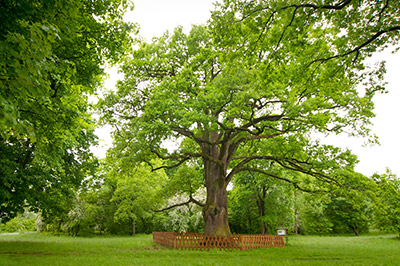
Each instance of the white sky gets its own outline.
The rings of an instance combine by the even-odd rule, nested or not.
[[[394,55],[389,52],[385,52],[376,56],[376,58],[386,60],[387,72],[385,79],[388,83],[386,87],[389,93],[381,95],[377,95],[375,99],[376,109],[375,108],[376,117],[372,120],[374,124],[373,128],[373,132],[378,135],[381,146],[363,147],[365,140],[354,138],[331,138],[325,141],[336,146],[347,147],[357,155],[360,162],[356,168],[356,170],[370,177],[374,173],[384,173],[386,168],[390,168],[392,172],[398,175],[400,174],[400,162],[398,153],[400,152],[400,137],[398,133],[400,128],[399,124],[400,120],[397,116],[400,115],[400,52]],[[162,35],[167,30],[171,31],[176,27],[181,25],[188,32],[193,24],[204,24],[210,18],[210,12],[213,8],[213,0],[133,0],[135,6],[134,10],[126,14],[125,19],[129,21],[138,23],[141,29],[139,34],[148,41],[153,37]],[[105,156],[105,150],[110,146],[111,140],[109,135],[110,129],[107,127],[96,130],[100,138],[100,146],[93,149],[96,155],[103,157]],[[105,84],[105,88],[109,89],[113,87],[118,77],[116,69],[109,70],[110,78]]]

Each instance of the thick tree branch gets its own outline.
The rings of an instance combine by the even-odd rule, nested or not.
[[[256,156],[246,156],[236,157],[232,159],[235,160],[244,159],[236,165],[227,176],[226,179],[227,182],[230,182],[235,174],[242,170],[245,165],[254,160],[276,160],[274,157],[270,156],[254,155]]]
[[[161,212],[165,211],[178,207],[182,206],[189,205],[190,201],[191,202],[190,198],[187,202],[179,203],[180,204],[175,204],[159,210],[152,210],[155,212]]]
[[[261,122],[268,121],[274,122],[279,120],[283,118],[283,115],[266,115],[258,118],[254,119],[243,125],[239,128],[237,129],[245,129],[255,125]]]
[[[312,171],[311,169],[309,170],[305,169],[301,164],[306,164],[310,166],[312,166],[312,164],[305,162],[301,162],[295,159],[287,159],[283,160],[274,160],[281,166],[286,169],[295,171],[303,173],[316,178],[324,182],[334,184],[338,186],[342,185],[336,180],[324,174]],[[289,164],[289,165],[285,164],[285,162]]]
[[[253,135],[254,136],[245,136],[241,137],[235,141],[234,142],[231,146],[232,146],[232,152],[236,151],[236,150],[242,143],[246,141],[250,141],[260,139],[268,139],[276,137],[282,135],[286,133],[290,130],[292,126],[289,124],[288,128],[284,130],[281,130],[270,127],[264,127],[256,132],[250,131],[252,130],[247,129],[239,128],[242,129],[237,132],[243,131],[241,132],[246,131]],[[272,129],[274,130],[279,132],[280,133],[270,134],[262,134],[262,133],[265,129],[266,128]],[[236,134],[231,138],[233,138],[238,134]]]
[[[192,139],[198,143],[199,145],[204,144],[206,144],[213,145],[217,143],[213,143],[208,140],[196,137],[194,133],[190,131],[183,128],[177,127],[171,127],[171,130],[182,135]]]
[[[303,165],[310,167],[312,167],[311,163],[300,161],[296,159],[279,159],[275,157],[269,156],[256,155],[254,156],[241,156],[233,158],[233,160],[237,160],[244,159],[236,165],[232,170],[227,177],[227,180],[230,181],[234,175],[242,170],[250,162],[254,160],[270,160],[276,162],[284,168],[290,170],[303,173],[316,178],[321,181],[341,186],[339,182],[333,178],[321,173],[313,171],[310,169],[305,169]]]
[[[298,9],[301,8],[311,8],[315,10],[321,9],[332,10],[341,10],[352,2],[352,0],[345,0],[336,5],[326,5],[306,4],[295,4],[281,7],[276,10],[272,11],[272,14],[277,13],[275,12],[283,11],[287,9],[294,8]],[[268,10],[273,10],[269,7],[262,7],[264,8],[259,8],[252,11],[245,15],[238,21],[236,22],[241,22],[245,20],[254,14],[258,12]]]
[[[175,164],[171,165],[166,165],[155,168],[151,167],[153,172],[162,169],[171,169],[179,166],[185,162],[190,159],[203,157],[206,160],[211,161],[219,165],[223,165],[221,161],[216,158],[215,158],[204,153],[189,153],[187,152],[180,154],[165,156],[164,156],[157,151],[153,150],[150,151],[155,154],[156,154],[157,157],[163,160],[177,160],[179,161]]]
[[[201,155],[197,153],[190,153],[186,152],[181,154],[176,154],[165,156],[161,154],[157,151],[155,150],[151,150],[152,154],[153,153],[159,158],[163,160],[168,160],[170,159],[177,160],[185,158],[190,158],[201,157]]]
[[[308,66],[308,67],[313,64],[317,62],[324,62],[337,58],[344,57],[351,54],[356,53],[358,58],[358,53],[365,47],[379,38],[381,35],[396,31],[400,31],[400,24],[399,26],[395,26],[385,30],[380,31],[375,34],[370,38],[358,46],[347,52],[342,54],[338,54],[330,57],[317,59],[312,61]]]
[[[287,182],[293,185],[295,188],[304,192],[313,193],[322,193],[320,192],[326,193],[330,191],[322,190],[311,190],[303,188],[297,183],[289,179],[278,176],[261,169],[248,167],[245,167],[238,170],[240,171],[237,172],[248,171],[257,172],[273,178]]]
[[[147,163],[151,166],[152,170],[152,171],[156,171],[162,169],[172,169],[177,167],[181,165],[188,160],[192,158],[190,157],[186,157],[180,160],[176,163],[172,165],[165,165],[155,168],[153,168],[151,164]]]
[[[255,136],[247,137],[247,140],[253,140],[268,139],[276,137],[281,135],[285,133],[283,131],[282,133],[270,134],[259,135]]]
[[[206,204],[199,201],[193,198],[192,194],[190,194],[189,197],[190,197],[190,201],[195,204],[201,207],[204,207]]]
[[[324,5],[308,4],[304,4],[292,5],[280,8],[282,10],[289,8],[294,8],[292,7],[299,8],[312,8],[316,10],[318,9],[337,10],[341,10],[352,2],[352,0],[345,0],[336,5]]]
[[[161,212],[165,211],[178,207],[188,205],[191,203],[193,203],[201,207],[204,207],[205,205],[205,204],[198,201],[199,200],[194,199],[192,195],[190,193],[189,198],[189,200],[185,202],[177,204],[172,205],[162,209],[158,210],[152,210],[155,212]]]

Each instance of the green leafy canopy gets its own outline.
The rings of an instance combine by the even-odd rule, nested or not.
[[[116,63],[125,52],[125,48],[130,42],[129,33],[134,27],[122,21],[122,16],[128,4],[126,0],[106,1],[76,0],[69,1],[63,0],[42,1],[38,0],[4,0],[0,4],[0,146],[2,165],[0,178],[2,185],[0,196],[1,214],[11,217],[26,204],[44,209],[57,209],[55,201],[64,202],[71,201],[74,197],[69,196],[77,190],[85,176],[92,173],[95,161],[89,150],[90,145],[96,142],[94,134],[95,123],[92,117],[88,97],[94,94],[101,83],[104,72],[103,68],[106,63]]]

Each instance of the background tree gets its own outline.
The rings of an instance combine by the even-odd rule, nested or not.
[[[229,209],[229,221],[230,227],[233,233],[239,234],[244,233],[260,233],[260,220],[259,211],[255,203],[253,191],[247,189],[247,190],[242,187],[235,185],[232,190],[228,191]]]
[[[303,234],[327,234],[332,233],[332,229],[333,225],[331,219],[326,215],[326,211],[329,201],[327,197],[320,194],[306,193],[296,193],[296,205],[298,213],[296,218],[298,227],[298,233]]]
[[[370,200],[367,198],[356,198],[354,194],[346,197],[336,195],[332,198],[330,203],[326,211],[327,215],[330,219],[333,225],[333,233],[345,233],[352,232],[357,236],[364,232],[368,232],[370,226],[372,210]]]
[[[95,142],[94,123],[89,110],[88,97],[95,93],[104,73],[103,67],[107,62],[116,63],[124,52],[124,48],[129,41],[129,33],[132,27],[122,21],[122,16],[127,6],[126,0],[105,1],[75,0],[72,1],[62,0],[43,1],[39,0],[5,0],[0,2],[0,132],[1,175],[0,212],[3,217],[11,218],[26,205],[44,210],[43,216],[55,216],[53,207],[59,203],[75,199],[72,195],[92,166],[89,165],[95,161],[90,155],[89,146]]]
[[[177,167],[190,160],[201,160],[207,194],[206,203],[196,202],[202,207],[206,235],[229,235],[227,193],[226,188],[236,174],[249,171],[288,182],[298,189],[308,191],[317,188],[328,189],[335,185],[350,188],[354,173],[353,169],[357,159],[349,152],[313,141],[310,134],[315,132],[339,134],[345,132],[360,136],[369,136],[368,125],[373,114],[373,94],[384,90],[382,82],[383,64],[374,69],[366,69],[363,59],[388,43],[397,43],[399,35],[397,29],[398,15],[395,11],[398,4],[390,2],[387,6],[377,4],[372,6],[362,2],[345,1],[341,4],[300,5],[279,1],[224,1],[214,13],[209,28],[195,25],[187,36],[179,27],[172,35],[168,33],[150,43],[141,43],[126,60],[122,68],[125,78],[118,85],[118,91],[109,93],[101,103],[104,119],[116,126],[115,142],[122,156],[149,163],[153,156],[163,159],[163,166],[153,166],[153,170]],[[375,26],[367,27],[367,32],[373,32],[378,28],[387,27],[386,31],[376,33],[357,46],[353,46],[366,34],[364,24],[369,22]],[[179,142],[185,139],[189,144],[173,150],[165,148],[164,141],[173,140]],[[269,164],[275,163],[276,168],[263,168]],[[364,91],[357,88],[360,83],[364,83]],[[370,17],[359,22],[364,15]]]
[[[111,182],[106,179],[102,185],[92,185],[82,188],[76,197],[73,207],[68,211],[68,218],[63,225],[63,231],[73,235],[82,235],[84,234],[89,235],[96,232],[103,233],[107,233],[120,234],[126,230],[126,226],[123,224],[118,224],[114,223],[114,214],[117,210],[117,206],[111,202],[111,201],[115,188]],[[127,231],[131,228],[130,224]]]
[[[247,172],[242,172],[235,177],[233,181],[233,189],[228,192],[230,204],[229,206],[230,220],[230,225],[233,231],[240,233],[253,233],[272,234],[276,227],[291,227],[293,220],[293,212],[294,208],[293,203],[294,200],[292,187],[284,181],[271,178],[266,178],[262,174]]]
[[[376,198],[374,204],[374,217],[375,225],[379,229],[386,232],[400,232],[400,182],[399,178],[388,170],[385,174],[380,175],[376,174],[373,177],[378,187],[376,191]]]
[[[143,164],[137,167],[130,165],[128,161],[124,161],[122,165],[112,166],[117,171],[110,171],[110,178],[116,180],[116,187],[111,200],[117,207],[116,211],[114,214],[114,220],[117,222],[127,222],[131,224],[131,235],[136,234],[136,225],[137,221],[141,222],[145,224],[147,220],[151,220],[155,215],[153,210],[159,208],[163,205],[163,197],[159,195],[163,186],[168,178],[164,172],[164,171],[151,172],[151,168],[147,165]],[[154,165],[160,164],[160,162],[154,162]]]
[[[367,232],[372,224],[372,214],[373,212],[372,203],[375,196],[374,193],[375,186],[372,180],[360,174],[356,174],[352,182],[354,187],[351,189],[343,189],[341,188],[330,191],[330,193],[305,193],[298,195],[297,202],[298,200],[299,216],[301,232],[307,234],[347,233],[353,233],[356,235]]]

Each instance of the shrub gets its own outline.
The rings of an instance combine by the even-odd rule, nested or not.
[[[18,232],[35,231],[35,223],[36,219],[34,218],[27,218],[18,216],[12,219],[5,224],[2,224],[0,228],[0,232],[5,232],[9,233]]]

